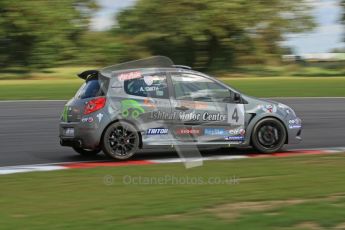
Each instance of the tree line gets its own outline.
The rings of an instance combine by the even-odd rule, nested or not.
[[[281,54],[287,50],[279,44],[287,33],[296,33],[308,31],[315,27],[315,23],[311,13],[311,7],[306,0],[217,0],[138,0],[135,5],[122,11],[113,18],[116,22],[113,28],[107,31],[90,31],[89,26],[90,19],[99,8],[96,0],[30,0],[22,1],[0,0],[0,67],[4,68],[18,66],[25,68],[41,68],[62,65],[107,65],[129,60],[155,55],[163,55],[171,57],[175,63],[189,65],[195,68],[211,70],[225,69],[241,63],[264,63],[277,62]]]

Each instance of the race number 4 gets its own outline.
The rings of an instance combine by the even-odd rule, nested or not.
[[[232,124],[233,125],[244,125],[244,105],[242,104],[229,104],[227,105],[228,115],[228,123]]]

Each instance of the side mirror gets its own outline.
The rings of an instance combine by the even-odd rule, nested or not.
[[[241,94],[234,92],[233,97],[234,102],[236,103],[240,103],[241,101]]]

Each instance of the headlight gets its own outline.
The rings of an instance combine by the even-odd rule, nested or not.
[[[284,111],[288,114],[292,114],[290,115],[296,116],[296,115],[293,109],[286,105],[281,103],[279,103],[278,106],[280,108],[284,110],[286,110]]]

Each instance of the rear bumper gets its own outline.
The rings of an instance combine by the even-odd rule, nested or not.
[[[74,147],[72,146],[82,147],[83,145],[83,143],[81,139],[67,138],[60,137],[60,144],[61,146],[65,146]]]
[[[98,147],[100,145],[100,141],[102,133],[99,128],[99,127],[92,125],[84,125],[78,122],[61,122],[60,124],[59,131],[60,145],[63,146],[77,146],[83,148],[93,149]],[[68,134],[67,136],[65,131],[68,127],[68,129],[72,129],[74,130],[74,134],[73,136],[69,135]]]

